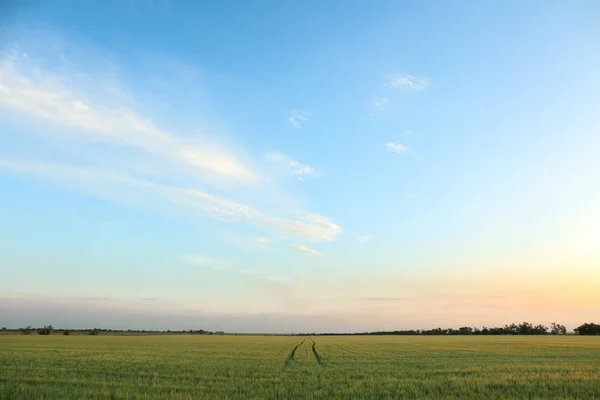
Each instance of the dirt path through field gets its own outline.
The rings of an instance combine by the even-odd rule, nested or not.
[[[324,366],[325,363],[322,357],[319,353],[317,349],[317,344],[313,338],[309,336],[298,343],[293,347],[291,351],[288,355],[284,363],[284,369],[288,367],[292,362],[302,364],[308,366],[313,363],[305,363],[309,359],[308,355],[309,353],[308,349],[308,345],[310,345],[312,354],[315,360],[320,366]],[[301,360],[300,361],[296,359],[296,356],[301,349],[299,349],[304,345],[304,358],[301,352],[299,355]],[[310,343],[307,342],[309,339]]]
[[[284,366],[284,368],[288,366],[288,364],[292,361],[296,361],[294,358],[297,350],[305,341],[305,339],[300,342],[301,343],[296,344],[290,353],[285,361]]]
[[[316,360],[319,364],[319,365],[323,365],[323,362],[321,357],[316,349],[316,342],[311,338],[313,337],[309,337],[312,343],[312,351],[314,355]]]

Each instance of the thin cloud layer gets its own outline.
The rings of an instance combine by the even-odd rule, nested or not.
[[[388,86],[394,89],[403,90],[421,90],[425,89],[430,85],[427,79],[421,77],[417,77],[409,74],[394,74],[389,78]]]
[[[320,172],[309,166],[310,165],[303,164],[280,152],[271,152],[264,155],[265,160],[274,166],[274,167],[299,180],[303,180],[320,176]]]
[[[199,178],[208,181],[215,175],[219,178],[245,184],[256,183],[259,179],[254,170],[232,153],[216,143],[205,140],[199,143],[185,142],[173,133],[158,127],[149,117],[141,115],[125,105],[114,105],[119,99],[108,93],[101,87],[89,82],[81,83],[94,93],[84,93],[84,88],[73,82],[73,77],[47,71],[29,57],[5,56],[0,60],[0,107],[25,115],[45,124],[49,122],[59,127],[71,129],[71,139],[86,139],[103,142],[107,142],[141,151],[161,160],[163,164],[178,166]],[[57,139],[64,139],[64,133],[59,134],[55,132]],[[45,134],[53,132],[45,129]]]
[[[131,204],[162,213],[187,217],[206,217],[225,221],[251,224],[263,229],[312,241],[334,241],[343,229],[325,216],[292,210],[284,215],[273,215],[243,202],[206,192],[205,186],[215,186],[221,189],[235,188],[235,197],[244,197],[244,188],[261,191],[268,198],[271,188],[263,183],[274,180],[255,167],[259,163],[234,146],[225,146],[217,140],[217,136],[204,133],[191,140],[174,131],[163,128],[131,104],[140,104],[140,100],[133,98],[123,87],[111,81],[110,87],[81,78],[89,75],[67,63],[65,67],[48,66],[48,58],[60,64],[61,57],[47,57],[41,61],[31,52],[25,58],[20,50],[0,53],[0,108],[17,117],[19,123],[33,125],[40,141],[77,147],[77,157],[85,160],[86,165],[74,165],[67,162],[43,162],[37,153],[27,158],[6,157],[0,153],[0,168],[24,175],[41,179],[78,192],[114,201]],[[300,179],[318,175],[314,169],[282,155],[281,162],[285,164],[290,175]],[[143,172],[133,166],[133,159],[143,159]]]
[[[293,110],[291,113],[290,118],[289,116],[288,121],[292,127],[297,129],[301,128],[303,123],[308,121],[309,119],[309,114],[307,111],[299,110]]]
[[[114,172],[94,170],[66,165],[5,159],[0,158],[0,168],[42,179],[90,195],[114,201],[141,205],[155,209],[170,211],[174,213],[183,213],[187,216],[208,217],[228,222],[244,222],[253,224],[266,229],[273,229],[285,234],[313,241],[334,241],[343,230],[329,218],[315,214],[302,214],[293,219],[273,216],[247,205],[215,196],[198,190],[168,186],[120,175]]]
[[[305,246],[297,245],[292,245],[292,248],[296,250],[305,254],[312,255],[322,255],[322,253],[313,249],[309,248]]]
[[[399,154],[405,152],[409,148],[399,143],[391,142],[389,142],[386,146],[388,150],[394,153]]]

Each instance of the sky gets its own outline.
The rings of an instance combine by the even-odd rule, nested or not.
[[[513,322],[563,323],[570,329],[596,318],[600,292],[600,6],[597,1],[228,1],[216,2],[164,0],[8,1],[0,4],[0,326],[52,325],[65,328],[202,329],[236,332],[356,332],[391,329],[500,325]]]

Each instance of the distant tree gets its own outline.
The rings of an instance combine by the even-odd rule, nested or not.
[[[45,326],[37,331],[38,334],[41,335],[51,335],[54,329],[52,325],[47,325],[49,326]]]
[[[70,335],[70,332],[67,330],[65,330],[61,333],[64,335]]]
[[[507,334],[506,328],[496,327],[493,328],[489,328],[489,334],[492,335],[493,335],[512,334],[514,333],[508,332]],[[514,334],[516,334],[515,332]]]
[[[4,331],[2,332],[7,331],[7,328],[6,327],[2,327],[1,331]]]
[[[535,333],[535,330],[533,325],[532,324],[527,322],[524,322],[519,325],[518,326],[516,330],[516,334],[526,335],[530,335]],[[510,325],[514,327],[514,324]]]
[[[520,330],[519,326],[517,326],[517,325],[513,323],[509,325],[505,325],[503,332],[504,334],[511,335],[515,335],[519,334]]]
[[[564,334],[562,335],[566,334],[567,330],[567,328],[563,325],[553,322],[551,324],[551,334],[555,335]]]
[[[18,330],[22,333],[20,334],[28,335],[32,333],[34,329],[32,329],[34,328],[30,325],[27,326],[23,328],[21,328]]]
[[[533,334],[540,335],[544,335],[548,333],[548,327],[542,324],[537,324],[539,325],[534,326],[533,330]]]
[[[584,324],[574,329],[574,333],[575,332],[580,335],[600,335],[600,325],[593,323],[584,323]]]
[[[473,328],[469,327],[462,327],[458,329],[460,335],[468,335],[473,334]]]
[[[95,336],[99,334],[99,333],[98,329],[93,329],[89,331],[88,334],[89,335]]]
[[[549,327],[543,324],[538,324],[534,326],[534,334],[541,335],[549,334],[548,333]]]

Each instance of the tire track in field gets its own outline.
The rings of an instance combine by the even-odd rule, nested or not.
[[[284,365],[284,369],[286,368],[291,361],[296,361],[294,357],[297,350],[305,341],[307,339],[303,339],[300,343],[296,344],[290,353],[285,361]]]
[[[323,366],[323,362],[321,357],[316,349],[316,342],[311,338],[313,337],[309,337],[312,343],[312,351],[315,358],[319,365]]]

